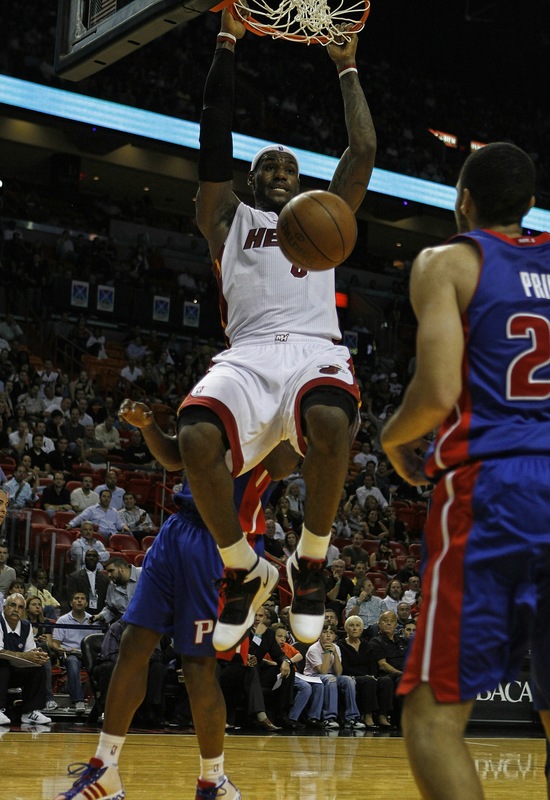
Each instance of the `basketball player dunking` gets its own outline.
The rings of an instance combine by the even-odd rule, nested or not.
[[[426,483],[426,474],[437,481],[425,534],[426,556],[423,575],[423,602],[416,634],[398,691],[404,695],[403,729],[411,763],[422,797],[428,800],[482,800],[484,791],[462,736],[477,694],[516,678],[528,649],[531,653],[531,670],[534,701],[550,739],[550,353],[550,234],[523,235],[521,220],[534,203],[535,169],[529,156],[513,144],[495,142],[475,152],[466,161],[459,177],[456,216],[460,233],[447,245],[422,252],[414,263],[411,278],[411,298],[418,320],[416,370],[401,406],[382,431],[382,443],[399,475],[414,484]],[[439,425],[437,438],[425,464],[417,452],[422,438]]]
[[[242,795],[225,774],[224,749],[226,706],[216,673],[216,659],[212,639],[219,599],[215,584],[221,578],[223,567],[214,542],[199,515],[188,487],[184,486],[174,499],[180,511],[169,517],[158,534],[144,561],[141,577],[124,619],[129,623],[122,637],[120,653],[111,680],[105,707],[105,719],[95,755],[89,763],[73,765],[68,770],[76,779],[72,787],[58,795],[56,800],[123,800],[125,794],[118,768],[120,753],[133,717],[145,697],[149,659],[162,634],[173,637],[175,650],[180,653],[200,754],[200,773],[196,789],[195,800],[240,800]],[[274,480],[286,476],[296,467],[298,456],[286,442],[280,444],[261,464],[234,481],[234,497],[241,525],[262,553],[265,524],[263,508],[276,484]],[[150,409],[142,403],[125,400],[118,414],[131,424],[141,429],[146,443],[157,460],[170,470],[181,469],[181,459],[176,438],[165,435],[156,423]]]
[[[317,641],[324,623],[324,590],[320,575],[348,466],[350,433],[354,432],[358,416],[358,391],[348,349],[332,343],[341,338],[336,317],[334,272],[312,273],[293,267],[276,245],[277,214],[300,190],[298,158],[286,147],[275,145],[264,148],[253,159],[248,181],[256,199],[254,209],[240,202],[232,188],[232,135],[235,45],[246,29],[225,9],[212,65],[206,81],[200,136],[199,187],[196,204],[198,226],[207,239],[219,285],[223,322],[229,349],[216,357],[210,370],[183,401],[178,414],[179,445],[191,489],[199,511],[217,543],[226,569],[225,605],[214,632],[214,645],[220,652],[230,649],[243,639],[252,624],[256,610],[279,580],[276,568],[257,556],[245,540],[234,505],[232,477],[257,465],[281,440],[288,439],[295,450],[304,456],[303,475],[306,487],[305,520],[297,553],[288,562],[289,581],[294,593],[290,619],[295,636],[305,642]],[[364,197],[374,164],[376,141],[372,120],[354,63],[357,39],[354,34],[347,43],[326,47],[339,73],[349,141],[329,187],[356,211]]]

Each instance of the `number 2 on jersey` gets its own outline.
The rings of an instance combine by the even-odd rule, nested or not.
[[[550,321],[542,316],[534,314],[519,314],[509,317],[507,324],[507,339],[525,338],[530,340],[531,346],[519,354],[510,364],[507,371],[506,400],[541,400],[550,398],[550,380],[537,379],[534,374],[539,370],[550,365]]]

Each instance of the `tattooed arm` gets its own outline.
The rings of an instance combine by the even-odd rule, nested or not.
[[[345,113],[345,119],[349,143],[336,168],[329,190],[340,196],[356,211],[364,198],[374,165],[376,150],[376,135],[370,111],[355,68],[345,72],[350,67],[355,67],[355,55],[357,47],[357,35],[352,35],[350,41],[340,45],[332,44],[327,47],[328,54],[336,65],[339,74]]]

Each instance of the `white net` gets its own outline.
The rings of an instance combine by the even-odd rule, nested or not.
[[[312,44],[328,44],[334,41],[350,40],[350,33],[356,33],[363,28],[370,9],[370,0],[362,0],[347,2],[340,0],[330,3],[325,0],[282,0],[277,6],[276,1],[270,4],[267,0],[247,0],[243,2],[236,0],[233,5],[240,17],[249,29],[259,34]],[[342,27],[353,26],[347,31],[342,32]]]

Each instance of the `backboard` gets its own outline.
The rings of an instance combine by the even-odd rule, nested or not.
[[[101,70],[177,26],[187,22],[216,5],[216,0],[58,0],[58,17],[54,68],[57,75],[77,82]]]

